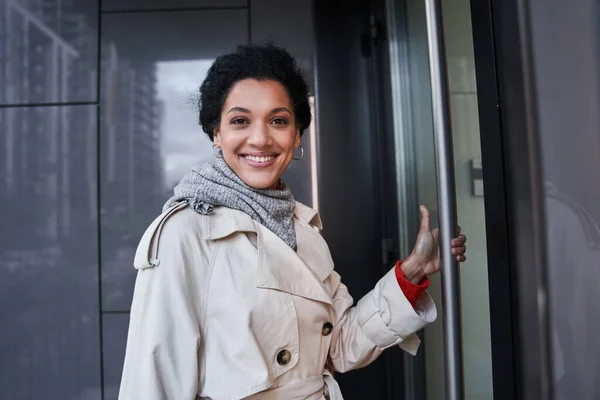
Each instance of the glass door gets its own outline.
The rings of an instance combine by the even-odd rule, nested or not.
[[[462,339],[462,374],[465,382],[459,382],[467,399],[493,399],[492,360],[484,198],[477,95],[470,9],[470,0],[442,0],[442,14],[444,26],[450,113],[453,142],[454,170],[458,221],[468,239],[468,260],[460,266],[459,285],[460,332]],[[418,204],[424,204],[431,212],[433,222],[439,216],[435,146],[425,0],[388,0],[387,5],[392,102],[395,141],[401,252],[411,251],[414,234],[418,229]],[[441,276],[434,277],[429,291],[438,306],[439,319],[423,331],[424,351],[416,358],[406,358],[406,369],[412,376],[407,378],[406,398],[436,400],[446,398],[444,362],[444,341]]]

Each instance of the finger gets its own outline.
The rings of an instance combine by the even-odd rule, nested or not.
[[[466,256],[464,255],[460,255],[456,256],[457,261],[460,262],[465,262],[466,260]]]
[[[455,247],[460,247],[464,245],[466,243],[467,239],[465,235],[461,234],[456,238],[452,240],[452,246]]]
[[[423,205],[421,205],[420,208],[421,216],[421,220],[420,231],[422,232],[426,232],[430,230],[430,214],[428,209]]]
[[[462,232],[462,229],[460,225],[457,225],[456,233],[459,234]]]
[[[458,247],[452,248],[451,253],[453,255],[464,255],[466,252],[466,246],[462,246],[464,247]]]
[[[433,236],[436,243],[438,243],[439,237],[439,232],[440,232],[439,228],[434,228],[431,232]]]

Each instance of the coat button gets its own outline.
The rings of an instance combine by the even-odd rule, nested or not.
[[[322,330],[322,334],[323,336],[327,336],[331,333],[333,329],[333,325],[329,322],[327,322],[323,325]]]
[[[289,363],[291,359],[291,353],[287,350],[281,350],[277,355],[277,360],[278,364],[283,365],[285,365]]]

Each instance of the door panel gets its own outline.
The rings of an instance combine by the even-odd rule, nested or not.
[[[480,138],[475,70],[469,0],[443,0],[442,6],[449,80],[449,95],[453,136],[457,207],[459,223],[469,239],[468,248],[468,259],[460,268],[464,380],[465,396],[469,399],[493,399],[492,370],[485,216]],[[434,148],[429,72],[429,60],[425,19],[425,3],[420,0],[407,0],[403,2],[396,1],[396,9],[404,10],[405,14],[396,16],[398,22],[394,39],[390,40],[391,54],[405,55],[398,63],[407,66],[410,79],[395,84],[409,85],[411,96],[403,101],[395,100],[393,113],[410,124],[401,124],[402,130],[396,129],[396,141],[413,143],[414,148],[403,147],[405,152],[412,151],[414,155],[413,166],[402,165],[411,158],[401,151],[397,155],[399,167],[414,173],[400,190],[417,192],[417,204],[425,204],[432,213],[432,222],[437,220],[436,162]],[[444,352],[441,277],[437,275],[432,278],[430,293],[438,306],[440,312],[438,320],[424,330],[425,376],[426,399],[445,399],[444,374]],[[413,224],[406,232],[400,232],[401,236],[413,237],[419,227]],[[405,51],[393,51],[393,46],[404,47]]]
[[[592,0],[571,1],[559,0],[544,1],[530,0],[529,21],[533,51],[532,63],[544,190],[548,284],[549,296],[550,338],[552,357],[552,383],[555,399],[600,399],[600,344],[597,337],[600,327],[600,308],[596,299],[600,288],[600,179],[600,2]]]

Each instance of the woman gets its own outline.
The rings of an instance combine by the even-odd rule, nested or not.
[[[196,168],[181,181],[163,212],[146,231],[136,252],[134,264],[138,271],[132,308],[120,399],[169,400],[216,399],[343,399],[330,370],[343,372],[369,365],[385,349],[397,345],[414,355],[420,342],[414,333],[436,318],[436,308],[424,290],[428,285],[427,276],[440,270],[436,231],[429,231],[429,212],[422,206],[422,223],[414,252],[403,262],[399,262],[356,306],[333,266],[327,245],[319,233],[322,224],[316,211],[294,201],[290,188],[279,178],[294,158],[301,158],[300,136],[310,122],[307,87],[292,57],[285,50],[272,46],[247,45],[216,59],[200,89],[200,123],[214,144],[216,164]],[[458,261],[465,261],[465,235],[454,238],[452,251]]]

